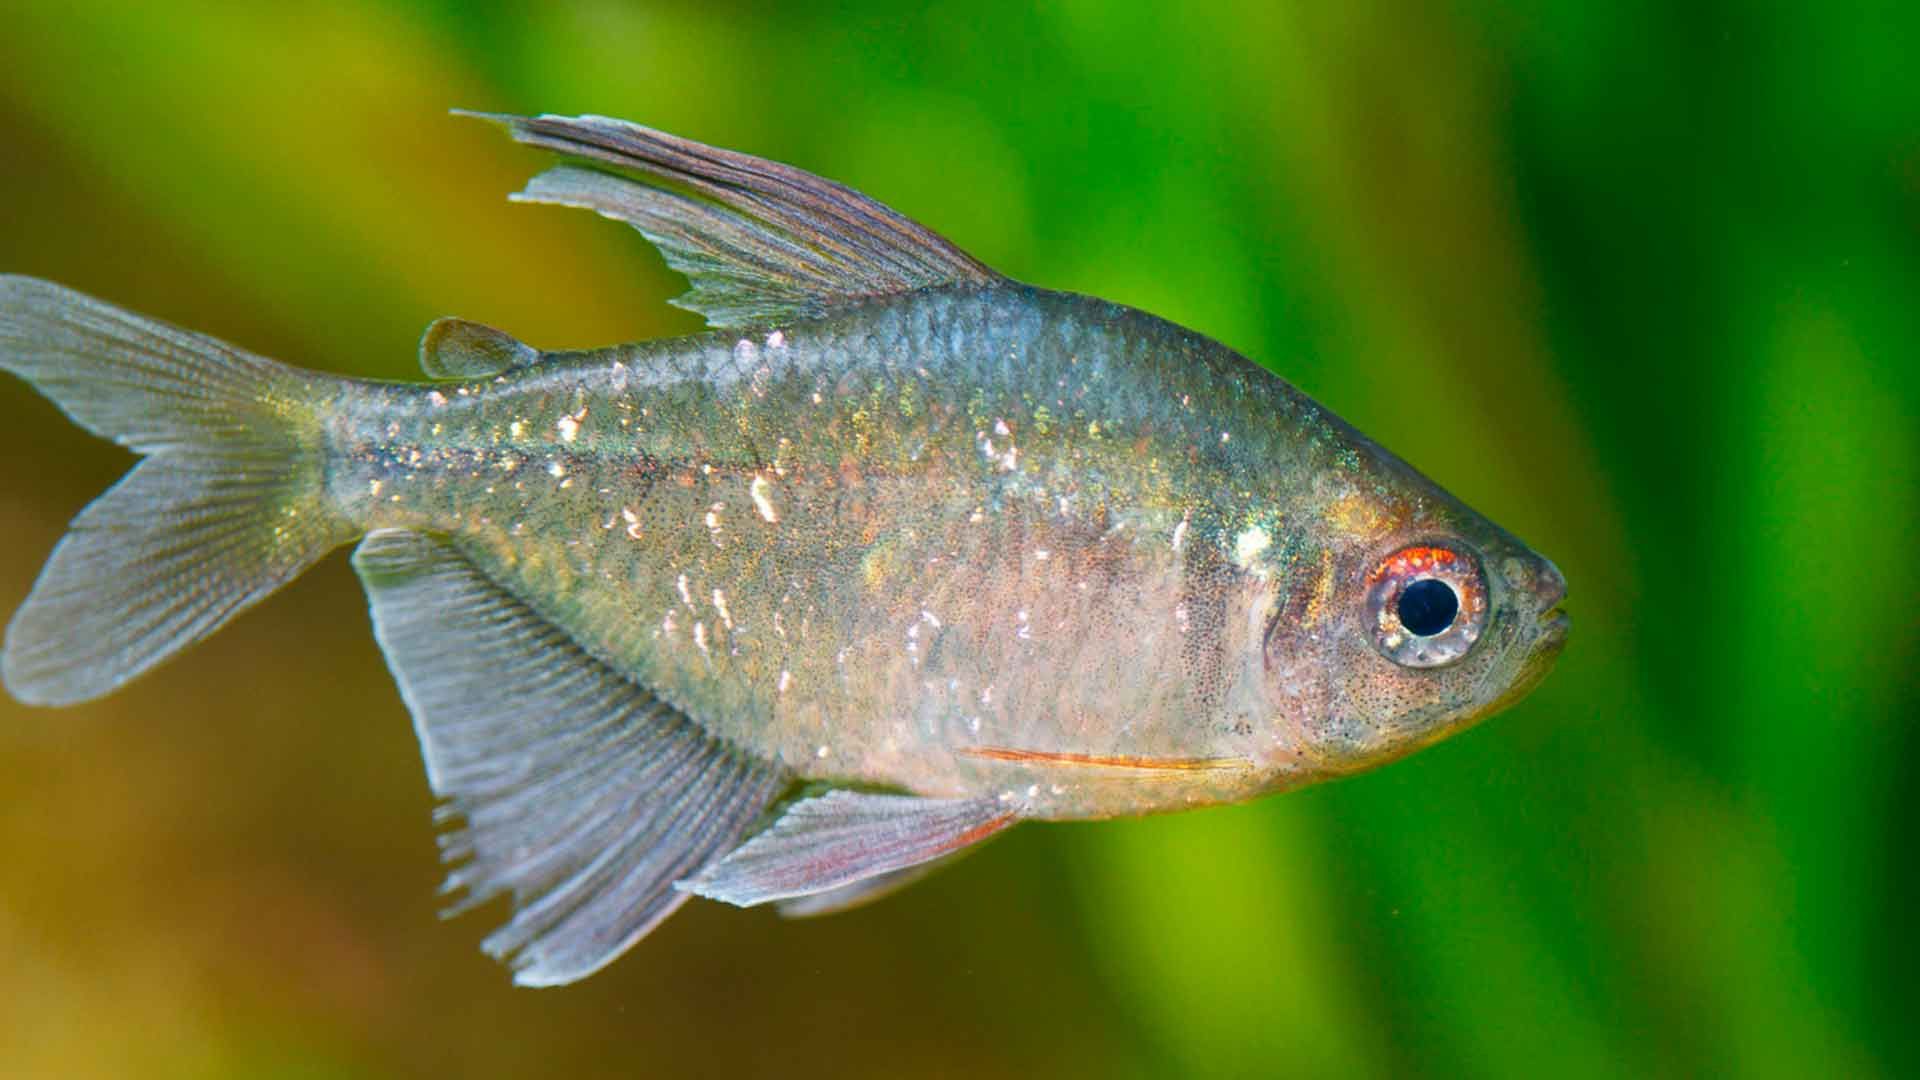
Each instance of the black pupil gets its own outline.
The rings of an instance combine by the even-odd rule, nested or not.
[[[1397,610],[1401,623],[1412,633],[1419,636],[1431,636],[1442,632],[1452,625],[1458,610],[1458,600],[1453,588],[1441,580],[1429,578],[1416,581],[1406,586],[1399,596]]]

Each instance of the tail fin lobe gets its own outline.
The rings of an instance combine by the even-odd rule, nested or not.
[[[0,675],[13,695],[35,704],[70,704],[102,696],[220,627],[354,534],[326,505],[313,396],[318,379],[203,336],[181,331],[37,279],[0,275],[0,367],[29,381],[86,429],[149,456],[75,519],[6,632]]]

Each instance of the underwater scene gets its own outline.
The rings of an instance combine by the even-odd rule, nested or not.
[[[1218,611],[1131,581],[1113,606],[1074,598],[1092,532],[1022,533],[1036,589],[914,601],[898,642],[917,672],[979,607],[1008,612],[1009,649],[976,662],[984,685],[1049,628],[1080,647],[1065,735],[1040,723],[1007,673],[929,758],[847,725],[843,699],[807,699],[809,673],[847,664],[831,651],[742,673],[808,703],[763,743],[734,699],[688,697],[638,644],[640,680],[747,756],[664,741],[635,748],[631,775],[656,783],[680,757],[725,773],[729,802],[660,797],[708,842],[644,901],[575,933],[492,839],[561,820],[551,801],[491,804],[493,774],[440,749],[463,717],[506,744],[574,716],[584,696],[490,714],[516,685],[490,640],[434,638],[491,592],[415,591],[445,524],[401,501],[391,443],[320,470],[371,509],[315,541],[275,594],[162,666],[119,639],[157,616],[127,584],[215,546],[139,547],[144,521],[96,516],[85,594],[33,590],[71,521],[137,461],[13,377],[0,378],[0,605],[11,618],[0,743],[0,1073],[27,1076],[1898,1076],[1920,1071],[1914,997],[1920,678],[1920,80],[1911,61],[1920,15],[1894,5],[1220,5],[895,5],[346,3],[312,8],[14,4],[0,55],[0,367],[67,394],[21,315],[67,303],[82,337],[160,341],[30,276],[322,376],[475,388],[545,377],[534,357],[613,363],[622,393],[638,352],[579,352],[719,329],[714,356],[894,354],[919,339],[811,326],[835,301],[725,221],[665,235],[634,195],[552,167],[553,139],[643,138],[596,122],[494,125],[449,112],[616,117],[694,141],[647,143],[670,191],[689,192],[753,154],[847,185],[950,241],[863,250],[866,206],[800,180],[796,204],[846,223],[869,284],[1015,281],[1144,310],[1205,337],[1025,289],[989,301],[977,361],[1030,318],[1080,334],[1058,373],[1040,348],[1012,375],[1070,383],[1083,359],[1193,357],[1228,381],[1152,396],[1124,383],[1050,412],[982,411],[971,368],[929,359],[883,421],[715,413],[700,423],[800,448],[740,477],[731,509],[689,494],[689,537],[621,551],[687,612],[659,628],[698,666],[771,617],[772,594],[677,571],[761,527],[805,528],[809,444],[827,486],[862,492],[858,535],[818,535],[882,598],[920,587],[906,540],[936,509],[887,495],[880,458],[946,409],[999,494],[1058,447],[1140,511],[1089,509],[1108,538],[1124,520],[1177,578],[1213,543],[1222,580],[1281,590],[1273,614],[1221,585]],[[802,891],[721,853],[760,854],[807,823],[779,791],[888,816]],[[60,399],[86,425],[158,460],[192,442],[151,410],[111,420],[86,396]],[[547,448],[628,436],[612,406],[581,398],[538,426]],[[1240,417],[1158,472],[1173,402]],[[1232,723],[1234,701],[1271,691],[1317,698],[1273,737]],[[527,604],[579,636],[624,598]],[[413,666],[453,656],[483,690],[441,698]],[[710,283],[752,258],[779,263],[748,300]],[[556,496],[585,466],[550,454],[523,463]],[[451,918],[439,835],[478,905]],[[657,524],[637,510],[592,529],[623,545]],[[262,446],[279,413],[216,415]],[[810,217],[787,230],[816,251],[847,252]],[[1232,351],[1280,375],[1246,393]],[[232,372],[187,366],[188,394]],[[618,669],[619,636],[582,650]],[[1308,435],[1259,440],[1280,414]],[[1205,687],[1160,692],[1200,664]]]

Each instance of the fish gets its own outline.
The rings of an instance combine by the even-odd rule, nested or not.
[[[703,333],[585,350],[542,350],[483,324],[444,317],[423,334],[420,382],[369,381],[300,370],[29,276],[0,276],[0,367],[34,385],[80,426],[141,456],[128,474],[75,518],[6,630],[0,678],[20,702],[58,707],[100,698],[204,638],[336,549],[350,545],[376,638],[416,728],[457,910],[510,895],[513,914],[482,945],[524,985],[565,985],[607,966],[693,895],[804,916],[845,909],[899,888],[1020,822],[1107,819],[1238,802],[1375,768],[1459,732],[1526,695],[1555,663],[1569,629],[1559,569],[1280,377],[1214,340],[1132,307],[1013,281],[880,202],[799,169],[607,118],[471,114],[558,158],[513,198],[591,211],[637,229],[691,285],[674,303],[706,317]]]

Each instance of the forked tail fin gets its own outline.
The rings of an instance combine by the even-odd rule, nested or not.
[[[0,275],[0,368],[26,379],[85,428],[146,456],[131,472],[78,516],[49,559],[27,600],[7,628],[0,673],[12,695],[32,704],[69,704],[100,697],[211,633],[355,534],[325,503],[317,407],[324,380],[199,335],[175,329],[39,279]]]

